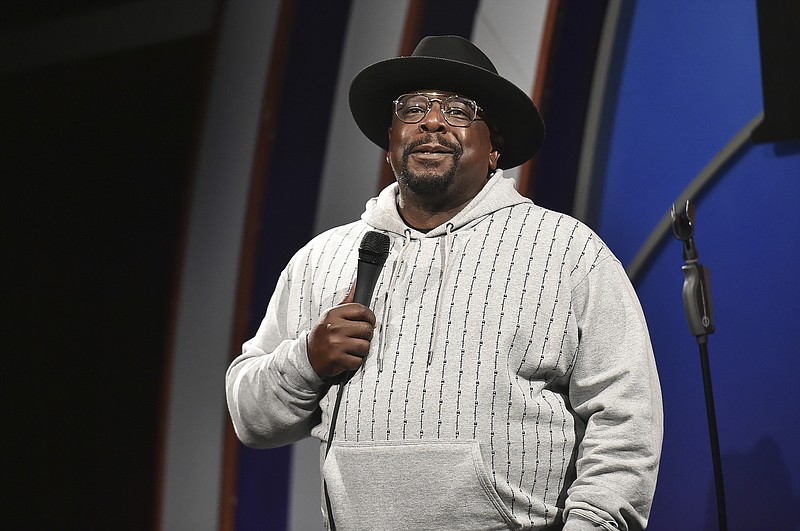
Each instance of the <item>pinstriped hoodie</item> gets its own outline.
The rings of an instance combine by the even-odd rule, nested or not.
[[[646,525],[656,481],[662,437],[662,409],[660,389],[647,328],[638,300],[618,260],[592,231],[571,217],[538,207],[515,191],[512,180],[497,171],[477,197],[448,223],[424,234],[407,227],[397,213],[395,184],[370,201],[361,220],[320,234],[298,252],[282,273],[260,328],[229,368],[226,379],[228,406],[239,439],[253,447],[276,447],[310,435],[326,442],[331,433],[330,419],[338,386],[326,386],[310,367],[305,338],[323,312],[343,300],[356,274],[358,245],[367,230],[386,232],[393,240],[390,255],[376,286],[372,307],[378,319],[368,358],[345,387],[330,452],[320,459],[338,529],[568,529],[641,529]]]

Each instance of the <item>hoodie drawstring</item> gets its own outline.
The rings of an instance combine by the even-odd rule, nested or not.
[[[448,277],[450,262],[450,256],[453,236],[452,231],[454,227],[452,223],[447,223],[444,246],[444,259],[439,281],[439,289],[437,295],[437,302],[433,322],[433,330],[432,337],[427,359],[427,365],[431,364],[438,337],[438,323],[440,318],[442,307],[442,301],[444,298],[442,291],[442,287],[446,278]]]

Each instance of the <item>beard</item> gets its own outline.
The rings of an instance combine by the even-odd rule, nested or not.
[[[418,162],[425,167],[422,171],[411,170],[408,163],[413,149],[421,145],[433,142],[433,135],[428,134],[421,139],[406,146],[403,151],[400,171],[397,175],[398,182],[407,187],[417,195],[437,195],[447,190],[454,179],[459,167],[459,161],[464,152],[459,144],[449,142],[441,138],[436,138],[436,143],[451,150],[452,162],[448,170],[443,171],[436,168],[440,164],[434,161],[424,161]]]

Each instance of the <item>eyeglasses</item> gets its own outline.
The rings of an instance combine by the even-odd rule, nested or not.
[[[438,102],[445,121],[451,126],[462,127],[468,127],[474,120],[482,120],[477,115],[478,111],[484,110],[473,100],[457,95],[451,95],[444,98],[438,98],[419,93],[402,94],[393,102],[395,115],[403,122],[409,124],[415,124],[421,122],[429,113],[434,102]]]

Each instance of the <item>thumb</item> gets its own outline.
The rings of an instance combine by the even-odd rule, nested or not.
[[[357,279],[354,279],[351,285],[347,295],[345,298],[340,304],[344,304],[353,302],[354,298],[355,288]]]

